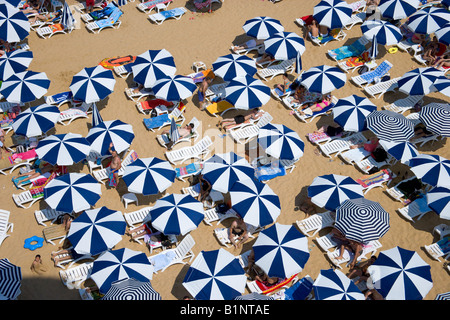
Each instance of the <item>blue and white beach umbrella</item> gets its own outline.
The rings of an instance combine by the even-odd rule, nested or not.
[[[204,211],[202,203],[188,194],[171,194],[157,200],[150,213],[152,224],[153,227],[166,235],[184,235],[193,230],[199,225],[204,218]]]
[[[318,24],[322,26],[325,26],[331,29],[341,28],[347,24],[351,18],[352,14],[352,9],[350,5],[346,2],[342,0],[322,0],[314,7],[313,14],[314,19],[317,20]]]
[[[345,275],[342,271],[335,269],[330,269],[326,270],[321,270],[313,285],[313,289],[316,300],[365,300],[365,296],[354,283],[354,282]]]
[[[436,295],[435,300],[450,300],[450,290],[449,292],[441,293]]]
[[[29,137],[33,137],[42,135],[55,126],[55,123],[59,120],[60,116],[60,109],[56,106],[52,106],[47,104],[43,104],[38,106],[28,108],[17,116],[14,120],[12,126],[15,133],[19,135],[23,135]]]
[[[364,37],[370,41],[375,36],[379,44],[384,45],[393,45],[398,43],[403,37],[403,36],[399,28],[387,21],[381,20],[366,20],[361,26],[361,30],[363,33]]]
[[[21,267],[17,266],[13,264],[6,258],[2,258],[0,261],[0,300],[16,300],[18,296],[19,296],[21,292],[20,290],[22,278]]]
[[[446,24],[441,28],[436,31],[435,30],[435,35],[440,43],[442,43],[448,46],[449,44],[450,46],[450,22]]]
[[[431,267],[414,251],[407,250],[397,246],[391,249],[380,252],[376,261],[368,267],[368,271],[371,277],[375,289],[387,300],[422,300],[432,288],[433,284],[430,271]]]
[[[381,0],[378,6],[380,12],[383,17],[395,20],[400,20],[408,17],[417,11],[418,6],[419,8],[420,0]]]
[[[27,70],[12,75],[6,79],[4,79],[0,88],[0,94],[2,94],[8,102],[17,103],[24,103],[33,101],[40,98],[46,94],[50,85],[50,81],[45,72],[36,72]]]
[[[61,24],[67,27],[65,28],[74,26],[76,21],[69,6],[67,2],[64,2],[61,19]]]
[[[215,75],[220,76],[225,81],[229,81],[237,77],[252,76],[257,72],[256,62],[251,58],[245,55],[233,54],[229,54],[224,56],[219,57],[212,65],[213,70]]]
[[[136,280],[131,278],[126,279],[118,280],[112,283],[110,288],[106,294],[100,300],[162,300],[161,295],[154,290],[149,280],[145,282]]]
[[[338,89],[344,86],[347,80],[346,74],[342,70],[337,67],[331,66],[324,65],[320,66],[313,67],[303,72],[301,76],[301,84],[305,87],[311,92],[315,92],[325,94],[327,94],[336,89]]]
[[[304,147],[304,143],[299,136],[298,133],[287,127],[281,124],[273,124],[269,123],[260,128],[258,134],[257,141],[262,148],[265,149],[266,154],[281,160],[297,160],[303,156]]]
[[[437,186],[450,187],[450,160],[447,159],[438,155],[430,154],[419,154],[418,156],[414,157],[409,161],[409,165],[411,170],[416,176],[418,178],[422,180],[422,182],[426,183],[432,186]]]
[[[389,213],[377,202],[364,198],[363,198],[345,200],[336,210],[335,228],[342,232],[347,239],[356,241],[360,243],[366,243],[371,241],[380,239],[388,231],[390,227],[389,223],[390,219]]]
[[[94,127],[103,122],[103,120],[95,103],[93,103],[91,109],[92,107],[92,127]]]
[[[351,177],[334,174],[328,174],[316,177],[307,189],[308,195],[312,202],[319,207],[334,211],[347,199],[356,199],[364,197],[362,186],[353,179]]]
[[[408,119],[404,115],[388,110],[377,110],[372,112],[367,116],[366,121],[367,128],[370,130],[381,140],[400,142],[403,141],[407,141],[414,136],[414,123]]]
[[[425,34],[430,34],[442,28],[446,24],[450,21],[450,12],[446,9],[432,6],[417,11],[408,18],[407,27],[416,33]]]
[[[99,289],[100,293],[106,294],[111,287],[113,282],[120,280],[131,278],[137,280],[137,281],[148,282],[152,279],[153,269],[146,254],[142,252],[124,248],[115,250],[107,251],[101,254],[93,263],[91,274],[91,278],[96,284]]]
[[[91,150],[91,146],[87,140],[79,134],[69,133],[63,134],[52,135],[39,141],[35,150],[39,158],[53,165],[65,166],[69,166],[84,160]]]
[[[107,250],[109,250],[122,240],[122,236],[125,234],[126,224],[123,214],[119,211],[109,209],[104,206],[102,207],[85,211],[72,221],[70,227],[67,237],[74,249],[79,254],[83,254],[95,256]]]
[[[15,7],[7,3],[2,3],[4,4],[0,4],[0,39],[9,42],[18,42],[26,38],[29,34],[30,29],[30,25],[29,21],[27,17],[22,11]]]
[[[169,75],[161,78],[154,83],[152,89],[155,97],[169,101],[179,101],[187,98],[191,96],[197,88],[197,87],[192,78],[184,76],[178,75]]]
[[[296,58],[298,54],[302,55],[306,49],[304,39],[297,34],[293,32],[279,32],[272,35],[264,41],[265,52],[272,55],[275,59],[280,60],[287,60],[291,59]]]
[[[415,145],[407,141],[402,141],[398,142],[392,141],[379,140],[380,145],[384,148],[384,150],[396,159],[402,163],[407,164],[409,160],[416,156],[420,154]]]
[[[288,278],[302,271],[310,256],[308,248],[308,239],[297,229],[291,225],[285,225],[277,223],[266,229],[261,231],[253,246],[255,259],[255,263],[270,277]]]
[[[112,142],[117,153],[120,153],[128,149],[135,136],[131,125],[125,123],[120,120],[113,120],[111,121],[104,121],[89,130],[88,134],[86,138],[89,142],[93,150],[103,155],[108,154],[108,150],[111,142]]]
[[[137,83],[141,84],[146,88],[152,88],[156,81],[164,77],[169,75],[171,76],[175,75],[176,69],[174,59],[170,52],[165,49],[159,50],[149,50],[141,54],[136,57],[135,61],[131,67],[134,79]]]
[[[158,194],[164,191],[171,186],[175,179],[176,173],[170,163],[155,157],[151,157],[149,158],[141,158],[136,160],[125,168],[124,173],[122,178],[128,187],[128,191],[131,192],[146,195]]]
[[[9,52],[5,52],[0,58],[0,80],[4,80],[7,79],[14,74],[25,71],[29,66],[33,58],[33,52],[21,49]]]
[[[426,129],[436,134],[440,135],[444,137],[450,137],[450,104],[433,103],[423,106],[419,113],[419,120],[425,125]]]
[[[69,87],[73,94],[74,99],[80,100],[89,103],[97,102],[104,99],[113,92],[116,81],[113,74],[112,70],[106,69],[99,65],[94,67],[85,68],[75,75],[73,76],[72,81]]]
[[[398,90],[408,95],[426,95],[434,91],[434,84],[438,78],[442,77],[442,71],[432,67],[423,67],[421,68],[417,68],[407,72],[398,80]]]
[[[334,121],[342,127],[345,131],[360,132],[366,129],[366,117],[373,111],[377,110],[377,106],[374,104],[367,98],[360,97],[356,95],[352,95],[347,97],[339,99],[333,108],[332,111]]]
[[[0,4],[8,4],[14,7],[18,7],[21,2],[25,2],[26,1],[18,0],[0,0]]]
[[[450,8],[450,0],[442,0],[441,3],[443,5],[448,8]]]
[[[247,110],[263,106],[270,100],[270,87],[266,86],[261,80],[255,79],[248,75],[246,76],[240,77],[232,79],[229,83],[225,88],[225,100],[231,104],[237,109]]]
[[[253,178],[254,176],[254,168],[248,163],[246,159],[232,152],[221,154],[215,154],[203,163],[202,175],[204,179],[211,183],[212,189],[223,193],[227,193],[231,189],[235,182]]]
[[[182,283],[188,292],[197,300],[231,300],[245,292],[246,278],[245,272],[236,257],[227,251],[221,248],[221,249],[209,251],[201,251],[191,264]]]
[[[442,219],[450,220],[450,186],[446,187],[436,187],[429,191],[426,195],[429,208],[433,209]]]
[[[88,174],[78,173],[69,173],[52,179],[44,188],[44,198],[49,207],[58,211],[69,213],[75,212],[76,213],[90,209],[99,200],[102,193],[101,190],[101,185],[95,178]]]
[[[268,185],[253,179],[246,179],[248,180],[237,181],[230,190],[229,193],[233,210],[236,211],[245,222],[253,226],[265,226],[274,222],[281,213],[281,206],[279,198]]]
[[[259,16],[252,19],[247,20],[243,26],[244,30],[248,36],[258,39],[266,39],[273,34],[284,31],[284,27],[282,25],[279,20],[270,17],[264,16]]]
[[[436,90],[437,91],[445,95],[450,97],[450,79],[449,79],[445,77],[440,77],[442,78],[437,79],[435,83],[433,84]]]

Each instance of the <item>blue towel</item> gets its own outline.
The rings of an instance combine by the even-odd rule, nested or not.
[[[313,283],[305,277],[299,280],[299,281],[289,288],[285,290],[285,300],[305,300],[307,296],[311,293],[313,285]]]
[[[184,14],[184,11],[180,8],[174,8],[174,9],[158,12],[166,19],[171,17],[175,17]]]
[[[117,8],[112,1],[106,7],[100,10],[94,11],[88,14],[95,20],[97,20],[108,16]]]
[[[170,123],[169,115],[167,114],[163,114],[152,118],[144,118],[143,121],[145,126],[149,129],[151,129],[158,128],[167,123]]]
[[[61,102],[66,100],[72,98],[72,92],[70,91],[66,92],[64,92],[62,93],[56,94],[52,96],[55,102],[58,104]]]
[[[118,20],[123,13],[120,9],[116,8],[111,14],[109,17],[110,18],[103,19],[96,21],[97,25],[101,28],[111,26],[113,26]]]
[[[361,75],[361,78],[369,83],[370,83],[377,77],[381,78],[383,76],[390,70],[391,66],[385,61],[383,61],[375,70],[368,72],[365,73]]]
[[[155,256],[150,260],[154,267],[154,272],[161,270],[165,267],[172,261],[175,256],[175,252],[171,251],[166,251],[162,253]]]
[[[255,170],[255,177],[260,181],[264,181],[272,179],[278,176],[282,176],[286,175],[286,171],[284,167],[279,165],[279,164],[278,160],[267,165],[257,167]]]
[[[342,60],[346,58],[359,56],[360,55],[366,50],[364,45],[363,45],[358,41],[357,41],[352,44],[347,46],[343,46],[339,48],[331,50],[330,51],[330,55],[335,57],[336,60]]]

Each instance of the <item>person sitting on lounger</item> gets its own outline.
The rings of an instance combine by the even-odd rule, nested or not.
[[[161,232],[157,230],[152,226],[151,221],[147,221],[140,226],[135,228],[131,231],[127,226],[125,234],[126,232],[126,234],[131,236],[132,239],[135,239],[141,237],[143,233],[149,235],[150,237],[153,236],[157,236],[162,233]]]
[[[31,19],[29,23],[34,24],[38,19],[45,22],[46,21],[51,21],[58,17],[60,17],[62,14],[62,10],[57,10],[57,11],[44,14],[38,14]]]
[[[251,120],[255,121],[256,120],[260,118],[264,113],[264,111],[260,110],[258,109],[260,108],[255,108],[251,110],[251,113],[245,116],[241,115],[238,115],[233,118],[229,118],[223,119],[219,122],[218,126],[221,127],[226,130],[232,127],[240,124],[245,123]]]
[[[200,184],[200,188],[198,198],[199,201],[202,202],[208,197],[210,192],[212,189],[212,185],[205,179],[204,179],[202,174],[200,174],[198,178],[199,184]]]
[[[331,103],[331,95],[327,95],[322,97],[322,101],[320,103],[319,101],[316,103],[308,107],[301,107],[299,111],[300,114],[303,115],[311,115],[315,112],[319,112],[323,110],[324,108],[328,107]]]
[[[313,19],[311,23],[312,24],[307,25],[308,33],[307,33],[310,38],[313,39],[318,39],[320,34],[319,28],[319,24],[318,24],[317,20]]]
[[[200,110],[204,111],[206,107],[205,104],[206,92],[210,85],[212,80],[210,77],[205,77],[202,81],[202,82],[198,89],[198,97],[200,105]]]
[[[337,124],[332,124],[334,125],[326,125],[313,132],[316,133],[326,133],[327,135],[331,137],[341,134],[344,130],[341,126]]]
[[[361,148],[362,147],[367,151],[372,153],[379,145],[379,139],[376,137],[372,137],[368,142],[350,146],[351,149]]]
[[[263,63],[274,61],[274,56],[269,53],[265,52],[263,54],[256,59],[256,63],[259,64],[265,64]]]
[[[51,254],[51,260],[55,261],[54,262],[54,266],[57,267],[59,263],[69,260],[74,259],[74,250],[72,249],[63,249],[60,247],[58,251],[53,251]],[[76,256],[76,251],[75,254]]]
[[[187,137],[193,133],[194,125],[195,124],[190,123],[185,126],[186,127],[181,128],[177,128],[178,134],[180,139]],[[170,129],[167,129],[162,131],[162,135],[167,135],[169,138],[171,133]],[[171,149],[174,143],[173,141],[169,141],[166,145],[169,151]]]
[[[232,46],[231,49],[234,53],[237,53],[237,51],[246,49],[253,48],[264,43],[265,40],[252,39],[248,41],[241,45]]]
[[[245,242],[249,237],[246,225],[242,218],[238,218],[233,221],[228,230],[228,236],[232,244],[235,248],[239,248],[241,244]]]
[[[112,155],[112,159],[110,163],[110,169],[109,186],[116,187],[117,187],[119,179],[118,173],[121,167],[121,160],[117,152],[114,148],[113,144],[111,141],[109,149],[109,153]]]
[[[368,272],[368,267],[374,263],[377,259],[378,258],[374,255],[373,255],[366,261],[356,266],[349,270],[349,273],[347,274],[348,278],[353,279],[357,277],[359,277],[355,282],[356,285],[360,282],[367,281],[367,279],[371,276]]]
[[[290,79],[289,81],[288,73],[285,72],[283,75],[283,84],[277,84],[275,87],[275,89],[277,89],[283,94],[285,94],[290,87],[291,83]]]
[[[447,55],[441,56],[436,58],[433,65],[431,66],[437,69],[439,69],[443,67],[446,68],[450,68],[450,54],[445,54]]]

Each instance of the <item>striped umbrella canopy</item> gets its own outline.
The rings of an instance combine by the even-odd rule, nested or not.
[[[66,28],[69,27],[74,26],[76,21],[69,6],[67,2],[64,2],[61,19],[61,24],[65,26]]]
[[[255,260],[255,264],[259,266],[269,277],[273,277],[288,278],[302,271],[310,256],[307,238],[297,229],[292,225],[285,225],[276,223],[266,229],[261,231],[253,246]]]
[[[380,145],[391,155],[397,160],[398,160],[402,163],[407,164],[409,160],[416,156],[420,154],[415,145],[407,141],[402,141],[398,142],[392,141],[379,140]]]
[[[366,243],[370,241],[377,240],[383,236],[390,229],[389,221],[390,219],[389,214],[379,203],[363,198],[345,200],[336,210],[336,215],[335,228],[342,232],[347,239],[359,242],[360,243]]]
[[[273,124],[269,123],[259,129],[257,141],[262,148],[264,148],[266,153],[271,156],[281,160],[297,160],[303,156],[304,147],[304,143],[299,136],[298,133],[287,127],[281,124]]]
[[[202,250],[192,263],[187,272],[182,284],[191,295],[197,300],[231,300],[245,292],[246,278],[245,272],[236,257],[222,248],[217,250],[207,251]]]
[[[99,65],[98,66],[85,68],[75,75],[73,76],[72,81],[69,87],[73,95],[74,99],[83,101],[87,103],[91,103],[100,101],[104,99],[113,92],[116,81],[113,74],[112,70],[106,69]]]
[[[184,235],[193,230],[199,225],[204,218],[204,211],[202,203],[188,194],[171,194],[157,200],[150,213],[153,227],[166,235]]]
[[[301,84],[305,87],[311,92],[315,92],[325,94],[327,94],[336,89],[338,89],[344,86],[347,80],[346,74],[342,70],[337,67],[331,66],[324,65],[320,66],[313,67],[303,72],[301,76]]]
[[[449,44],[450,46],[450,22],[446,24],[441,28],[436,31],[435,30],[435,35],[440,43],[442,43],[448,46]]]
[[[373,111],[377,110],[377,106],[374,104],[367,98],[360,97],[356,95],[352,95],[347,97],[339,99],[335,105],[332,110],[333,116],[334,121],[342,127],[346,131],[360,132],[366,130],[366,117]]]
[[[52,179],[44,188],[44,198],[49,207],[58,211],[69,213],[75,212],[76,213],[90,209],[99,200],[102,193],[101,190],[101,185],[95,178],[88,174],[78,173],[69,173]]]
[[[53,106],[46,104],[42,104],[42,105],[31,107],[20,113],[14,120],[12,127],[14,131],[17,135],[23,135],[29,137],[33,137],[42,135],[55,126],[55,124],[59,119],[60,115],[60,111],[57,106]]]
[[[432,209],[443,219],[450,220],[450,186],[446,187],[436,187],[431,190],[427,193],[427,198],[428,206]]]
[[[103,120],[95,103],[93,103],[91,109],[92,107],[92,127],[94,127],[103,122]]]
[[[153,269],[146,254],[142,252],[133,250],[126,248],[122,248],[116,250],[106,251],[101,254],[93,263],[91,274],[91,278],[96,284],[99,289],[100,293],[106,294],[111,287],[113,282],[125,279],[132,278],[138,281],[148,282],[152,279]]]
[[[4,80],[17,73],[23,72],[28,68],[30,64],[33,59],[33,52],[21,49],[20,49],[9,52],[5,52],[0,58],[0,80]]]
[[[141,158],[136,160],[125,168],[122,178],[128,187],[128,191],[131,192],[145,195],[149,195],[161,193],[169,187],[171,186],[175,179],[176,173],[170,163],[155,157],[151,157],[149,158]]]
[[[350,5],[346,2],[342,0],[322,0],[314,7],[313,14],[314,19],[317,20],[318,24],[327,27],[331,29],[341,28],[347,24],[351,18],[353,10]]]
[[[26,38],[29,34],[30,29],[30,25],[29,21],[27,17],[22,11],[8,3],[2,3],[0,6],[0,39],[9,42],[18,42]]]
[[[378,6],[379,10],[383,17],[392,19],[393,20],[400,20],[408,17],[417,11],[418,6],[419,8],[420,0],[381,0]]]
[[[87,140],[79,134],[68,133],[66,134],[62,134],[52,135],[39,141],[36,148],[36,152],[39,158],[53,165],[66,166],[72,165],[85,159],[91,150],[91,146]]]
[[[106,293],[100,300],[162,300],[161,295],[154,290],[149,280],[145,282],[136,280],[131,278],[126,279],[118,280],[112,283],[110,289]]]
[[[425,34],[430,34],[442,28],[446,24],[450,21],[450,13],[447,9],[432,6],[417,11],[408,18],[407,27],[416,33]]]
[[[446,78],[447,77],[442,77],[438,79],[435,81],[434,86],[436,90],[437,91],[445,95],[450,97],[450,79]]]
[[[428,130],[436,134],[440,135],[444,137],[450,137],[450,104],[431,103],[427,105],[423,106],[419,113],[419,119],[425,126]]]
[[[231,189],[235,182],[245,180],[254,177],[254,168],[248,163],[246,159],[232,152],[214,155],[204,162],[202,172],[203,178],[211,184],[212,189],[223,193],[227,193]]]
[[[447,159],[438,155],[430,154],[419,154],[418,156],[414,157],[409,161],[409,165],[412,172],[423,182],[428,184],[432,186],[443,186],[450,187],[450,160]]]
[[[367,128],[370,130],[381,140],[400,142],[409,140],[410,138],[414,136],[414,123],[408,119],[404,115],[388,110],[377,110],[372,112],[367,116],[366,121]]]
[[[283,32],[284,28],[279,20],[270,17],[264,16],[259,16],[248,20],[244,23],[243,28],[247,35],[254,38],[259,39],[266,39],[272,35],[276,33]]]
[[[156,81],[164,77],[169,75],[171,76],[175,75],[176,68],[173,56],[165,49],[160,50],[149,50],[137,56],[136,57],[135,61],[131,67],[134,79],[137,83],[141,84],[146,88],[152,88]]]
[[[316,177],[307,189],[308,195],[313,203],[322,208],[333,211],[343,203],[346,199],[356,199],[364,197],[362,186],[353,179],[351,177],[333,174],[329,174]]]
[[[247,110],[263,106],[270,100],[270,87],[266,86],[261,80],[255,79],[250,76],[244,76],[232,79],[225,88],[225,100],[232,104],[237,109]]]
[[[178,101],[189,98],[197,88],[192,78],[184,76],[178,75],[172,75],[170,76],[166,76],[161,78],[155,82],[152,88],[155,97],[169,101]]]
[[[254,301],[263,300],[275,300],[273,297],[262,294],[255,292],[253,292],[251,293],[235,297],[234,300],[245,300],[243,301],[252,300],[256,300]]]
[[[251,58],[245,55],[233,54],[229,54],[224,56],[219,57],[212,65],[213,70],[216,75],[222,77],[224,81],[229,81],[237,77],[243,77],[247,75],[251,77],[257,72],[256,62]]]
[[[0,300],[13,300],[17,299],[21,292],[20,290],[22,278],[21,267],[17,266],[13,264],[6,258],[2,258],[0,261]]]
[[[22,1],[23,0],[0,0],[0,4],[5,4],[3,3],[9,4],[14,7],[18,7],[19,5]]]
[[[296,58],[298,54],[301,55],[305,52],[306,48],[305,46],[304,39],[297,34],[293,32],[279,32],[272,35],[264,41],[265,52],[271,55],[278,60],[287,60],[291,59]]]
[[[436,295],[435,300],[450,300],[450,290],[449,292],[441,293]]]
[[[253,226],[265,226],[274,222],[281,213],[281,206],[279,198],[268,185],[253,179],[246,179],[248,180],[237,181],[230,190],[229,193],[233,210],[237,212],[242,217],[245,222]]]
[[[120,120],[114,120],[110,121],[104,121],[89,130],[86,138],[91,145],[91,148],[102,155],[108,154],[108,150],[111,142],[112,142],[117,153],[120,153],[128,149],[135,136],[131,125],[125,123]]]
[[[393,45],[398,43],[403,37],[400,29],[391,23],[387,21],[381,20],[366,20],[361,26],[361,30],[365,38],[369,40],[369,41],[376,37],[377,43],[384,45]]]
[[[365,300],[365,296],[354,283],[354,282],[345,275],[342,271],[335,269],[329,269],[327,270],[321,270],[319,275],[314,282],[313,286],[313,290],[315,295],[315,300]]]
[[[434,84],[438,78],[442,77],[442,71],[432,67],[425,67],[421,68],[417,68],[407,72],[398,80],[398,90],[407,94],[408,95],[426,95],[434,91]]]
[[[368,267],[368,271],[371,276],[374,286],[379,293],[387,300],[422,300],[427,294],[433,286],[430,269],[430,265],[425,262],[415,251],[407,250],[397,246],[391,249],[380,252],[376,261]]]
[[[45,72],[36,72],[27,70],[12,75],[6,79],[4,79],[0,88],[0,94],[2,94],[8,102],[17,103],[24,103],[33,101],[40,98],[46,94],[50,85],[50,81]]]
[[[70,227],[67,237],[74,249],[79,254],[85,254],[95,256],[107,250],[109,250],[122,240],[122,236],[125,234],[126,224],[123,214],[119,211],[109,209],[103,205],[102,207],[85,211],[72,221]]]

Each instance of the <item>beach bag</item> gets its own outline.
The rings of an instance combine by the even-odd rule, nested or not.
[[[360,68],[359,67],[358,73],[361,75],[369,71],[369,70],[368,66],[364,65]]]

